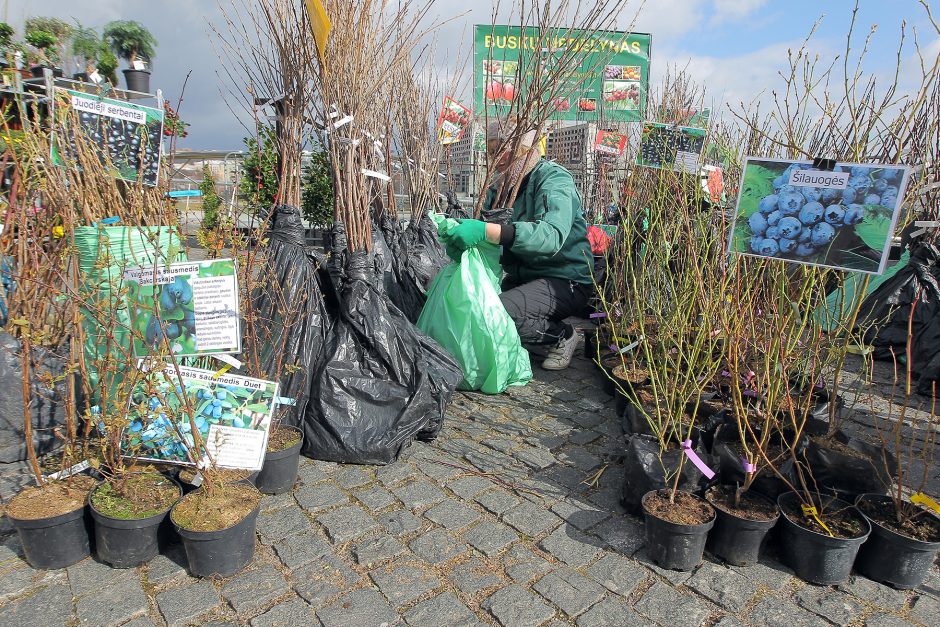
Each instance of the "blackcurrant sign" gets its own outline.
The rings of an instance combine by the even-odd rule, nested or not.
[[[768,159],[747,157],[742,175],[735,222],[730,241],[730,250],[736,253],[781,259],[786,261],[880,275],[884,270],[910,171],[907,166],[874,164],[838,163],[832,171],[814,169],[812,162]]]
[[[154,186],[158,184],[161,156],[161,139],[163,132],[164,110],[62,88],[55,88],[54,113],[58,132],[52,153],[53,164],[73,167],[77,165],[77,152],[76,137],[79,133],[96,151],[102,163],[111,167],[115,177],[135,183],[139,178],[145,185]]]

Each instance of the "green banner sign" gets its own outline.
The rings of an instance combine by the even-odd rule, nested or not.
[[[648,89],[651,35],[613,31],[582,31],[574,29],[558,29],[546,36],[540,36],[539,29],[531,27],[476,25],[474,52],[475,112],[479,115],[497,116],[507,113],[513,100],[525,92],[534,68],[548,66],[569,50],[576,50],[581,57],[579,64],[566,76],[558,98],[554,99],[553,119],[576,121],[640,121],[644,119]]]

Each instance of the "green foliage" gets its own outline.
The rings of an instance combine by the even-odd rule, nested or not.
[[[332,173],[332,168],[328,153],[323,151],[313,153],[310,164],[306,169],[302,188],[302,212],[305,219],[312,224],[321,225],[327,225],[333,223],[334,211],[333,203],[334,195]]]
[[[204,165],[203,172],[204,177],[202,182],[199,186],[203,196],[203,215],[201,227],[206,230],[214,229],[219,224],[219,214],[218,210],[221,205],[221,200],[216,192],[215,181],[208,165]]]
[[[12,36],[14,35],[15,31],[12,26],[4,22],[0,22],[0,47],[4,48],[10,45],[12,41]]]
[[[143,58],[150,61],[155,57],[155,50],[157,42],[151,33],[139,22],[128,20],[111,21],[104,27],[103,35],[116,55],[130,62]]]
[[[239,186],[240,193],[247,202],[249,209],[254,213],[266,211],[274,205],[278,186],[278,151],[274,128],[269,127],[262,127],[260,135],[260,151],[258,138],[253,137],[245,138],[246,154],[243,164],[243,171]]]
[[[117,85],[117,80],[116,71],[119,63],[117,58],[106,41],[100,40],[98,46],[96,60],[96,66],[99,73],[104,76],[111,85]]]
[[[100,44],[100,40],[94,29],[84,27],[79,24],[75,29],[72,36],[71,49],[72,54],[83,59],[86,63],[93,63],[97,57]]]
[[[66,41],[73,31],[73,27],[67,22],[59,18],[37,16],[26,19],[24,25],[24,30],[27,34],[33,31],[41,31],[49,33],[53,35],[58,42]]]
[[[25,39],[28,44],[42,51],[45,51],[53,46],[57,43],[57,39],[54,34],[46,31],[37,30],[28,32]]]

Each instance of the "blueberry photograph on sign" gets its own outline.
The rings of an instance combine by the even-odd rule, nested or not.
[[[831,171],[816,169],[811,162],[768,159],[748,157],[743,172],[735,221],[730,242],[731,252],[857,272],[881,274],[887,261],[891,242],[909,175],[909,167],[897,165],[838,163]]]

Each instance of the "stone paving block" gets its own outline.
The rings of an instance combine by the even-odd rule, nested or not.
[[[301,464],[298,471],[298,476],[299,480],[303,486],[310,486],[327,480],[329,477],[322,469],[313,464]]]
[[[11,602],[0,609],[0,625],[7,627],[60,627],[68,621],[72,614],[72,593],[68,585],[49,585],[30,595]]]
[[[552,567],[548,561],[540,557],[522,545],[518,544],[510,548],[501,560],[507,575],[515,582],[524,584],[549,571]]]
[[[495,515],[499,516],[508,511],[520,503],[520,500],[505,490],[499,489],[485,492],[474,497],[474,500],[487,510]]]
[[[366,469],[360,466],[345,466],[340,468],[334,473],[333,478],[342,488],[350,489],[360,487],[371,483],[373,479],[370,472]]]
[[[817,616],[799,607],[790,601],[771,596],[765,596],[748,612],[749,622],[764,627],[814,627],[819,625],[821,621]]]
[[[599,508],[612,513],[622,515],[627,513],[626,509],[622,504],[622,490],[619,486],[615,488],[605,488],[586,495],[587,500],[588,500]]]
[[[571,525],[582,531],[594,526],[610,517],[610,513],[599,509],[592,505],[579,501],[560,501],[551,506],[551,511],[556,514]]]
[[[928,572],[922,584],[917,589],[918,592],[927,594],[935,598],[940,599],[940,568],[933,568],[928,570]]]
[[[591,429],[597,427],[606,420],[601,414],[589,411],[582,411],[565,416],[575,424],[585,429]]]
[[[23,563],[20,567],[8,568],[0,571],[0,601],[17,596],[34,585],[34,576],[37,572]]]
[[[636,611],[657,623],[674,627],[698,627],[711,612],[705,604],[694,597],[683,593],[660,582],[656,582],[642,597],[635,605]]]
[[[392,486],[409,478],[415,476],[417,470],[410,464],[403,461],[399,461],[392,464],[377,468],[375,472],[376,479],[386,487]]]
[[[171,627],[187,625],[193,622],[199,617],[207,613],[219,605],[220,601],[219,594],[209,581],[202,580],[190,585],[170,589],[157,595],[156,600],[157,605],[167,624]]]
[[[637,613],[622,601],[607,598],[596,604],[577,619],[576,623],[578,627],[626,627],[651,626],[655,624]]]
[[[296,506],[297,504],[292,491],[276,495],[265,495],[261,502],[260,513],[265,514],[290,506]]]
[[[553,494],[562,494],[566,495],[570,492],[583,492],[587,486],[582,483],[586,477],[586,473],[573,467],[563,465],[559,465],[538,473],[535,475],[535,479],[542,481],[555,488],[550,492]]]
[[[379,563],[398,556],[406,551],[405,547],[394,537],[387,535],[383,535],[374,538],[370,538],[361,542],[354,547],[352,551],[357,563],[361,565],[368,566]]]
[[[925,596],[918,596],[913,601],[911,607],[910,616],[916,621],[925,625],[929,625],[940,617],[940,602],[936,599]]]
[[[881,608],[898,611],[904,608],[906,604],[907,592],[895,589],[861,576],[852,576],[848,581],[839,585],[838,589],[853,595]]]
[[[291,573],[291,578],[295,591],[305,600],[315,608],[324,607],[330,598],[350,588],[360,580],[360,576],[356,573],[346,564],[331,554],[322,559],[296,570]]]
[[[272,566],[265,566],[261,568],[242,573],[229,581],[222,587],[221,592],[223,599],[231,605],[239,617],[252,613],[285,594],[289,591],[289,586],[283,575]]]
[[[277,555],[287,569],[294,569],[318,559],[331,551],[331,547],[325,538],[318,531],[309,531],[309,532],[287,538],[273,546]]]
[[[649,572],[636,562],[615,554],[609,554],[604,556],[586,570],[586,574],[612,592],[625,597],[631,594],[636,587],[647,578]]]
[[[325,483],[309,487],[303,487],[295,492],[295,498],[301,507],[310,512],[315,513],[334,507],[347,504],[349,500],[348,496],[344,493],[336,486],[332,484]]]
[[[317,616],[325,627],[358,627],[373,626],[377,627],[382,624],[393,625],[399,620],[399,616],[378,591],[371,589],[359,589],[342,596],[334,604],[317,610]]]
[[[713,627],[744,627],[744,624],[736,618],[732,616],[723,616]]]
[[[456,468],[453,466],[460,466],[458,460],[447,457],[443,458],[433,456],[427,458],[419,459],[414,462],[418,470],[435,481],[442,484],[451,479],[465,472],[460,468]]]
[[[609,548],[623,555],[632,556],[645,545],[645,529],[641,521],[633,517],[619,516],[604,521],[590,530],[590,534],[599,538]]]
[[[153,585],[160,585],[184,577],[189,578],[186,569],[188,563],[182,544],[173,544],[159,554],[147,564],[147,578],[149,583]]]
[[[518,535],[505,525],[488,521],[484,521],[465,532],[462,537],[472,546],[487,556],[491,556],[499,552],[513,542],[519,539]]]
[[[284,627],[319,626],[320,624],[311,607],[303,601],[295,597],[278,603],[266,612],[250,620],[250,627]]]
[[[686,583],[687,586],[718,605],[733,612],[740,612],[756,592],[759,584],[755,581],[740,574],[734,570],[706,561]]]
[[[381,592],[386,596],[393,607],[401,607],[409,604],[425,594],[435,589],[441,585],[440,579],[427,567],[423,567],[416,563],[394,563],[374,570],[368,574]]]
[[[79,597],[98,592],[108,587],[131,582],[139,582],[139,577],[135,569],[115,569],[90,557],[66,568],[70,585],[74,596]]]
[[[543,550],[564,563],[578,567],[584,566],[592,561],[603,551],[600,541],[596,538],[583,534],[572,526],[565,524],[542,540],[539,545]]]
[[[556,449],[569,442],[569,440],[565,435],[549,434],[540,434],[536,436],[531,436],[524,438],[524,442],[537,448],[545,449],[550,451]]]
[[[563,447],[560,452],[556,454],[558,460],[564,463],[575,467],[585,472],[595,470],[601,463],[600,458],[581,447],[577,446]]]
[[[467,550],[467,546],[458,540],[450,533],[442,529],[434,529],[419,536],[409,544],[412,551],[417,555],[432,564],[440,564]]]
[[[287,537],[303,533],[311,528],[311,523],[303,511],[297,505],[266,514],[260,515],[257,520],[257,530],[263,543],[270,545],[280,541]]]
[[[669,581],[674,585],[681,585],[688,581],[694,574],[694,570],[686,572],[671,570],[662,568],[653,562],[647,553],[645,548],[637,552],[633,557],[645,566]]]
[[[595,431],[587,430],[580,430],[570,435],[568,439],[571,443],[581,446],[591,443],[602,437],[601,434]]]
[[[837,624],[847,624],[863,610],[863,605],[849,595],[830,589],[807,585],[795,593],[793,599],[803,608],[821,616]]]
[[[534,537],[559,525],[562,521],[557,516],[536,504],[528,501],[523,501],[502,515],[502,521],[530,537]]]
[[[773,590],[779,590],[784,588],[794,577],[793,571],[779,562],[763,556],[758,563],[750,566],[745,567],[731,566],[732,569],[747,578],[757,582]]]
[[[502,438],[485,438],[481,440],[481,444],[500,452],[504,453],[508,453],[518,446],[518,442],[510,439]]]
[[[359,506],[351,506],[334,510],[317,516],[317,520],[326,530],[329,537],[334,544],[344,543],[362,536],[378,527],[378,523]]]
[[[76,604],[76,612],[81,625],[115,625],[124,623],[138,615],[145,614],[149,608],[149,602],[137,575],[136,570],[130,570],[134,575],[133,579],[127,579],[107,585],[103,585],[93,593],[79,599]]]
[[[493,568],[484,563],[477,558],[473,558],[453,567],[448,574],[449,581],[463,592],[469,595],[474,595],[482,590],[499,585],[503,582],[494,572]]]
[[[413,510],[428,507],[438,503],[444,500],[445,496],[441,490],[429,481],[423,479],[392,489],[393,493],[403,502],[406,508]]]
[[[141,616],[123,624],[121,627],[156,627],[156,623],[148,616]]]
[[[900,617],[892,614],[879,613],[868,617],[864,623],[865,627],[911,627],[915,624]],[[938,620],[937,619],[936,615],[933,620],[934,621]]]
[[[494,482],[479,476],[470,476],[468,477],[460,477],[447,482],[446,486],[460,498],[466,500],[470,500],[482,492],[496,485]]]
[[[514,465],[514,461],[512,457],[498,452],[479,449],[479,444],[475,448],[466,452],[462,455],[466,460],[480,471],[488,473],[493,473],[502,472]]]
[[[521,449],[513,452],[512,456],[516,459],[534,470],[542,470],[556,464],[558,460],[547,450],[543,448],[531,447],[525,447]]]
[[[404,614],[404,618],[411,627],[440,627],[444,625],[451,627],[474,627],[481,624],[479,620],[473,612],[450,592],[445,592],[420,603]]]
[[[570,617],[574,617],[582,613],[603,597],[605,593],[604,588],[570,568],[563,568],[547,574],[532,586],[539,594],[558,607]]]
[[[553,617],[555,613],[553,609],[528,590],[518,585],[511,585],[497,591],[485,600],[481,607],[487,610],[503,625],[515,627],[537,627]]]
[[[389,533],[395,536],[399,537],[413,533],[422,528],[422,521],[408,510],[398,510],[396,511],[382,513],[376,516],[380,524],[384,526]]]
[[[396,499],[392,493],[383,487],[375,486],[367,489],[359,490],[352,493],[365,507],[374,513],[397,503]]]
[[[465,505],[453,499],[448,498],[433,507],[424,514],[426,518],[448,529],[456,531],[468,526],[480,518],[480,513],[476,510]]]

